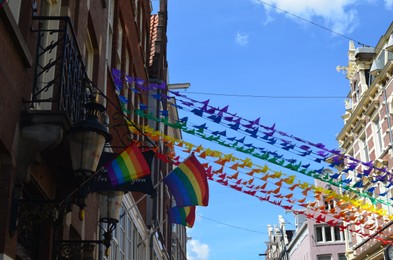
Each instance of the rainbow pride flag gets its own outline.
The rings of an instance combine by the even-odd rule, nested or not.
[[[170,222],[173,223],[183,225],[192,228],[194,224],[195,220],[195,215],[196,207],[194,206],[187,206],[185,207],[173,207],[168,210],[168,217]]]
[[[192,206],[196,205],[207,206],[209,198],[209,191],[205,169],[197,159],[193,153],[189,157],[180,164],[162,180],[167,186],[169,190],[173,196],[176,202],[176,207]]]
[[[111,162],[104,166],[108,173],[108,176],[113,186],[121,185],[126,183],[146,176],[150,174],[150,168],[145,159],[142,153],[135,142],[129,146],[114,159]]]

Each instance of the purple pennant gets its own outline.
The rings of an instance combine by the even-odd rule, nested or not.
[[[297,154],[303,157],[310,155],[312,153],[311,149],[310,151],[305,151],[301,153],[299,153]]]
[[[162,116],[167,117],[168,117],[169,113],[168,114],[168,110],[163,110],[159,112]]]
[[[158,84],[156,83],[148,83],[148,87],[150,90],[157,89],[158,88]]]
[[[235,137],[227,137],[227,140],[232,141],[233,141],[237,138]]]
[[[179,120],[181,122],[183,122],[183,123],[188,121],[188,117],[184,117]]]
[[[317,173],[322,174],[325,168],[323,167],[317,170],[315,170]]]
[[[317,155],[325,158],[329,156],[329,153],[328,153],[324,151],[320,150],[321,151],[317,151]]]
[[[128,99],[124,96],[123,95],[119,95],[119,98],[122,103],[127,104],[128,103]]]
[[[123,83],[121,79],[119,78],[115,78],[113,79],[116,86],[117,85],[122,85]]]
[[[203,133],[206,128],[207,130],[206,123],[203,124],[198,126],[193,126],[198,129],[197,131],[201,133]]]
[[[224,120],[229,121],[227,122],[232,122],[233,121],[233,117],[224,117]]]
[[[305,164],[307,165],[302,165],[303,168],[308,169],[310,165],[311,164]]]
[[[316,146],[316,147],[321,149],[325,148],[325,145],[321,143],[318,143],[314,145]]]
[[[369,175],[371,172],[373,168],[371,166],[370,168],[363,170],[363,175],[368,176],[369,176]]]
[[[161,89],[165,90],[166,88],[166,84],[167,83],[163,82],[161,83],[156,87],[159,89]]]
[[[352,171],[356,168],[358,164],[356,163],[351,162],[351,163],[348,164],[348,168],[347,168],[343,171]]]
[[[213,130],[212,135],[219,135],[219,131],[214,131]]]
[[[278,132],[280,135],[289,137],[291,136],[287,133],[282,131],[278,131]],[[267,128],[265,127],[264,127],[265,129]]]
[[[240,126],[240,124],[238,123],[233,124],[231,125],[232,124],[229,125],[231,129],[236,130],[238,130]]]
[[[282,149],[286,150],[287,151],[288,151],[295,148],[295,144],[290,144],[292,145],[285,145]]]
[[[193,106],[193,103],[186,101],[180,100],[181,103],[186,106]]]
[[[265,127],[265,129],[270,130],[274,130],[275,128],[275,124],[274,124],[270,127]]]
[[[129,88],[135,93],[140,93],[140,91],[135,88]]]
[[[263,132],[265,135],[270,136],[270,137],[274,135],[275,131],[270,131],[272,132]],[[282,140],[281,138],[280,140]]]
[[[147,108],[148,108],[145,104],[141,103],[140,102],[139,107],[142,111],[143,110],[147,110]]]
[[[269,136],[265,134],[262,138],[264,140],[269,140],[270,136]]]
[[[257,129],[251,130],[246,129],[245,131],[251,135],[249,136],[256,138],[257,137],[258,129],[259,128],[255,128]]]
[[[310,147],[305,145],[301,145],[300,148],[301,149],[305,150],[309,150],[310,148]]]
[[[279,139],[283,142],[281,145],[291,144],[292,142],[288,140],[284,139],[280,139],[282,138]]]
[[[218,111],[222,112],[225,112],[225,114],[228,110],[228,105],[223,108]]]
[[[212,122],[219,123],[220,123],[222,118],[221,116],[212,115],[208,117],[210,119],[214,121]]]
[[[253,128],[254,126],[254,124],[242,124],[244,127],[249,128]]]
[[[203,110],[199,109],[194,108],[196,109],[191,110],[191,112],[198,116],[202,117],[203,115]]]
[[[235,123],[239,123],[240,125],[241,119],[242,118],[238,118],[232,121]]]
[[[209,108],[211,109],[207,109],[205,112],[209,114],[214,114],[216,110],[216,108]]]
[[[219,134],[225,137],[226,137],[226,130],[219,132]]]
[[[274,145],[276,143],[277,139],[276,138],[272,138],[270,139],[269,139],[267,143],[270,143],[268,144]]]
[[[179,109],[183,109],[183,107],[177,104],[173,103],[169,103],[169,105],[175,107]]]
[[[207,106],[209,104],[210,100],[209,98],[208,100],[200,102],[201,103]],[[196,102],[196,100],[191,100],[194,101]]]
[[[245,137],[235,140],[239,142],[241,143],[244,143]]]
[[[113,77],[117,78],[121,78],[121,71],[115,68],[112,68],[112,73]]]
[[[362,162],[363,165],[371,168],[373,167],[374,163],[373,161],[368,161],[370,162]]]
[[[356,188],[362,188],[363,187],[363,183],[362,180],[360,180],[354,184],[353,187]]]
[[[259,125],[260,119],[260,117],[259,117],[251,122],[254,124]]]
[[[138,86],[142,86],[144,84],[144,80],[140,78],[136,78],[135,81],[135,82]]]
[[[376,188],[375,186],[370,188],[366,191],[369,193],[373,193]]]
[[[183,97],[183,95],[181,95],[179,91],[170,91],[173,95]]]
[[[132,84],[134,81],[135,80],[131,77],[127,75],[125,77],[127,83]]]
[[[161,100],[161,95],[162,94],[159,93],[151,95],[153,98],[153,99],[157,100]]]
[[[166,95],[161,93],[161,97],[165,99],[167,99],[172,98]]]
[[[332,153],[340,156],[343,156],[341,152],[341,151],[334,149],[329,151]]]

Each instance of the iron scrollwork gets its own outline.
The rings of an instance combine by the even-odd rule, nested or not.
[[[72,122],[77,122],[82,120],[85,113],[85,109],[83,105],[87,102],[92,91],[80,51],[72,25],[69,17],[48,17],[36,16],[32,18],[39,21],[38,29],[33,30],[37,33],[36,61],[32,99],[30,102],[31,107],[39,106],[43,109],[47,110],[62,111],[66,112]]]

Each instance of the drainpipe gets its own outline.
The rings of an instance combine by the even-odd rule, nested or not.
[[[391,126],[391,117],[389,108],[387,100],[386,87],[388,84],[386,83],[383,87],[383,96],[385,105],[386,113],[388,128],[390,144],[390,149],[393,149],[393,138]],[[389,216],[391,214],[391,210],[389,206],[388,208],[388,212]]]

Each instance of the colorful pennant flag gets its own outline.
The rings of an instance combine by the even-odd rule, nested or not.
[[[126,183],[146,176],[150,174],[150,169],[142,153],[135,142],[129,146],[122,152],[113,160],[103,167],[108,171],[108,176],[113,186],[121,185]]]
[[[185,207],[173,207],[168,210],[168,217],[170,222],[173,223],[183,225],[192,228],[194,224],[195,220],[195,215],[196,207],[194,206],[187,206]]]
[[[209,198],[209,191],[205,169],[203,167],[197,159],[194,154],[192,154],[180,164],[170,173],[162,180],[168,187],[176,202],[176,206],[180,207],[185,206],[191,206],[196,205],[207,206]]]

